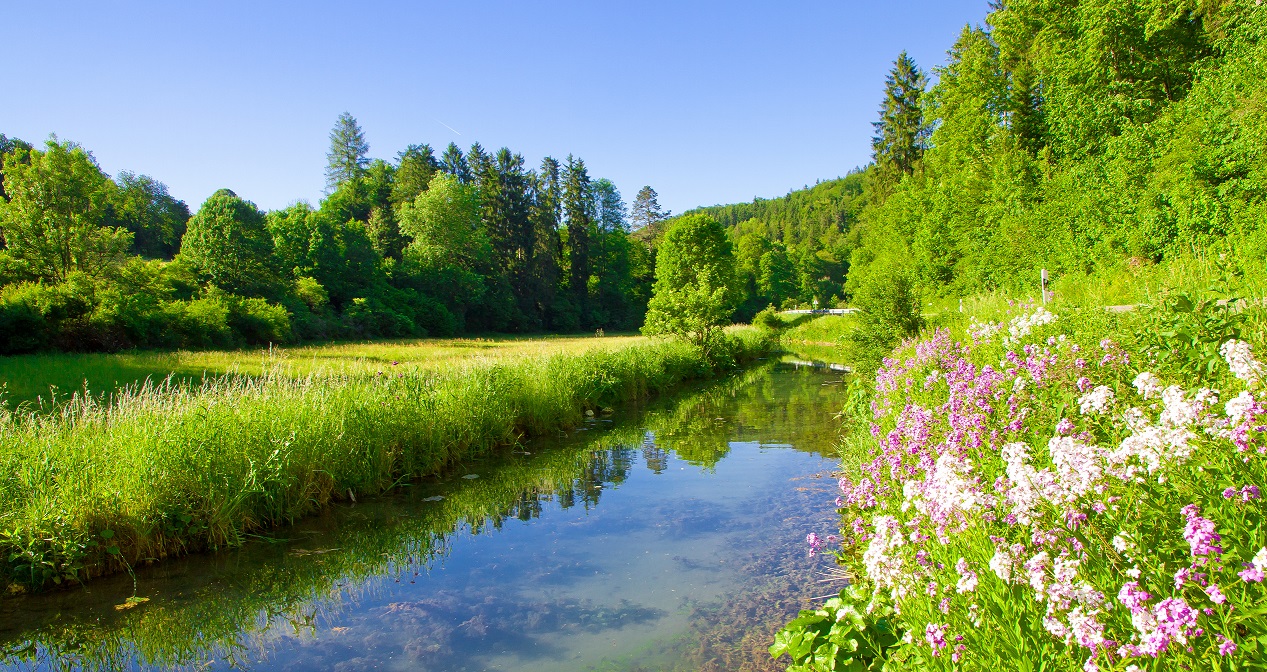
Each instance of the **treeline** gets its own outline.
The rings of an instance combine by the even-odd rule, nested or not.
[[[649,248],[630,237],[625,202],[611,181],[591,178],[582,160],[545,158],[536,170],[526,167],[523,157],[505,148],[492,153],[475,144],[466,153],[451,143],[439,157],[429,145],[411,145],[390,161],[370,160],[362,131],[350,115],[342,115],[331,134],[326,197],[315,207],[303,202],[267,213],[226,188],[214,193],[193,214],[155,179],[124,172],[111,180],[84,147],[52,138],[41,148],[0,135],[3,172],[0,176],[0,354],[46,349],[107,350],[136,347],[211,347],[341,338],[447,335],[475,331],[532,332],[638,328],[645,312],[654,268]],[[654,191],[645,187],[634,213],[653,222],[659,217]]]

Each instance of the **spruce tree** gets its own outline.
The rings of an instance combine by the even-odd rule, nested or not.
[[[671,216],[671,211],[661,212],[661,207],[658,202],[658,195],[652,187],[644,186],[636,196],[629,215],[630,229],[635,231],[655,224]]]
[[[451,142],[446,148],[440,160],[440,169],[444,172],[455,177],[462,183],[469,183],[471,179],[470,169],[462,151],[455,143]]]
[[[419,194],[426,190],[431,179],[441,167],[428,143],[421,145],[411,145],[404,151],[398,154],[397,166],[393,176],[390,199],[394,208],[399,209],[403,203],[410,202]]]
[[[345,111],[339,117],[330,135],[330,149],[327,155],[328,162],[325,174],[327,193],[333,193],[341,183],[355,179],[361,176],[369,162],[367,156],[369,147],[362,130],[353,116]]]
[[[532,219],[534,242],[531,271],[531,279],[544,327],[556,330],[559,326],[556,319],[556,290],[561,274],[562,243],[558,231],[561,217],[561,168],[557,159],[547,156],[542,161],[539,172],[530,174],[532,185]]]
[[[904,50],[894,63],[894,67],[886,79],[885,96],[880,108],[880,120],[872,123],[877,133],[872,140],[873,158],[883,175],[896,181],[904,174],[910,174],[926,149],[930,130],[923,118],[921,101],[927,82],[926,76]]]

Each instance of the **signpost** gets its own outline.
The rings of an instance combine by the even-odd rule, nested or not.
[[[1049,277],[1047,269],[1043,268],[1040,273],[1040,287],[1042,294],[1042,303],[1045,305],[1047,301],[1046,285]]]

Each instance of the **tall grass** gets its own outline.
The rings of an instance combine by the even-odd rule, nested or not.
[[[405,339],[364,342],[334,343],[299,347],[198,351],[148,351],[109,353],[49,353],[0,357],[0,380],[11,408],[26,403],[43,409],[84,390],[104,399],[130,386],[168,379],[199,384],[205,379],[229,375],[258,376],[275,368],[279,358],[286,363],[285,372],[297,376],[339,374],[373,374],[392,364],[409,369],[435,369],[466,360],[493,357],[542,356],[557,353],[577,353],[596,348],[611,349],[647,341],[639,336],[559,336],[545,337],[499,336],[489,338]]]
[[[240,543],[246,534],[310,514],[336,499],[383,492],[402,480],[438,472],[455,463],[531,435],[575,425],[586,410],[661,392],[685,381],[712,375],[720,367],[740,365],[764,353],[769,343],[755,330],[732,331],[725,349],[711,359],[687,344],[666,341],[516,360],[466,361],[431,369],[387,365],[372,373],[297,374],[282,361],[254,376],[211,378],[201,384],[149,383],[120,393],[110,404],[82,395],[51,413],[4,411],[0,421],[0,569],[7,581],[36,588],[120,570],[146,559]]]

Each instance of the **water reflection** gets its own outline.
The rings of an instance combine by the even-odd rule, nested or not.
[[[116,609],[133,590],[130,578],[116,577],[60,594],[0,599],[0,668],[73,669],[183,668],[214,669],[640,669],[765,669],[769,631],[796,609],[815,564],[804,557],[804,532],[829,526],[836,424],[830,418],[840,399],[829,370],[766,367],[613,422],[596,421],[573,437],[534,443],[496,460],[467,464],[452,477],[416,484],[397,496],[334,510],[235,551],[175,561],[138,570],[136,591],[150,601],[126,610]]]

